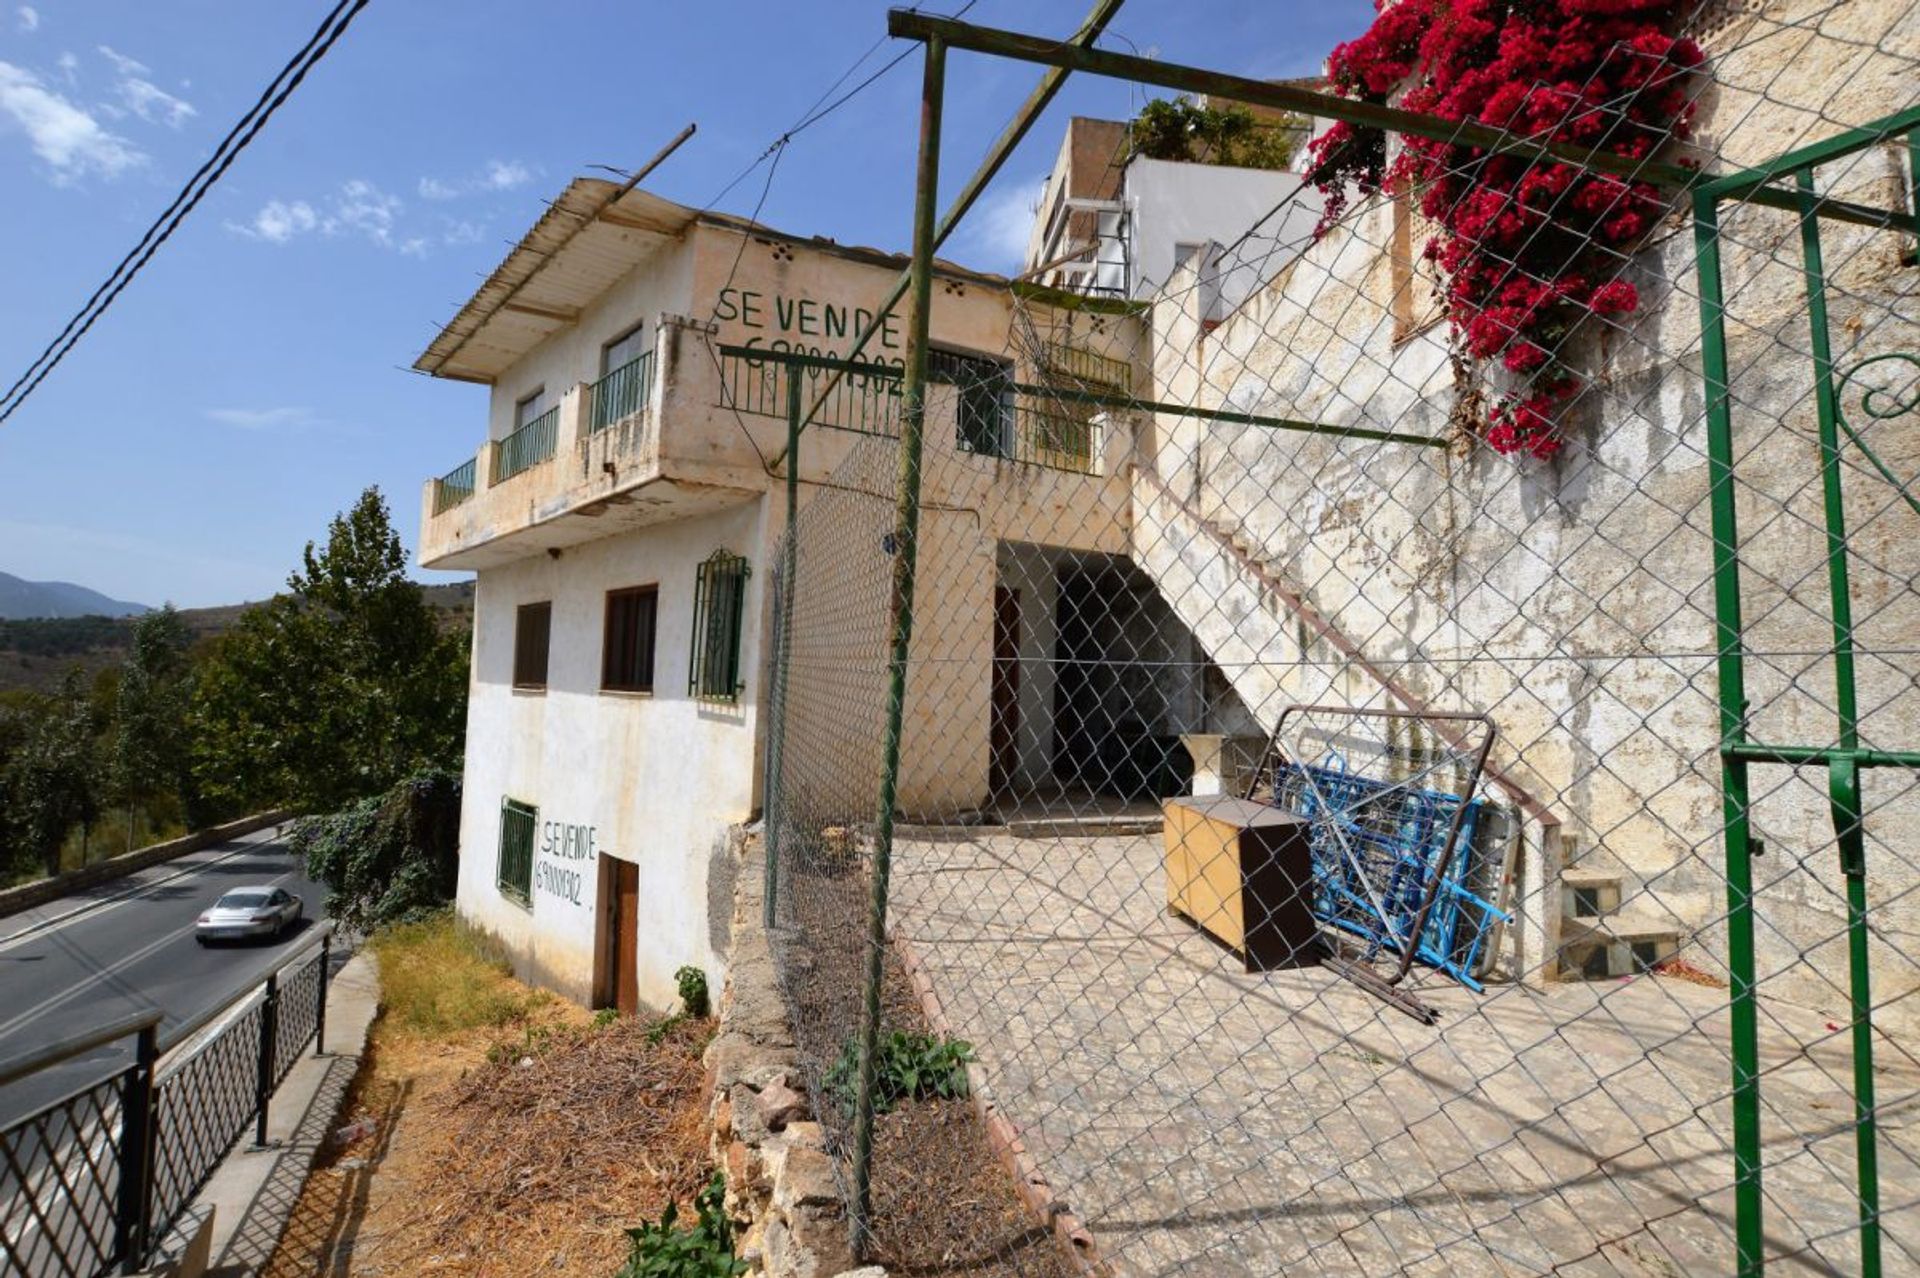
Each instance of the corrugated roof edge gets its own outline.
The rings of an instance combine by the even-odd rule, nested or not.
[[[614,200],[621,187],[603,179],[580,177],[571,181],[411,366],[428,375],[485,383],[489,380],[446,371],[463,347],[550,261],[563,252],[576,235],[617,204],[626,215],[625,201],[637,195],[652,214],[663,214],[657,233],[677,236],[696,223],[802,247],[860,263],[898,270],[908,265],[910,255],[861,246],[842,245],[825,237],[796,235],[737,215],[691,209],[638,188]],[[936,275],[1002,289],[1012,286],[1008,277],[970,268],[942,259],[935,259]]]

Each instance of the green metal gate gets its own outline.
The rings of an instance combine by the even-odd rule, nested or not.
[[[1920,220],[1831,205],[1816,192],[1816,169],[1894,140],[1904,140],[1910,177],[1920,177],[1920,110],[1909,110],[1741,172],[1702,183],[1693,193],[1712,483],[1712,518],[1732,1025],[1738,1263],[1742,1274],[1762,1271],[1764,1234],[1760,1041],[1755,950],[1753,858],[1761,852],[1753,835],[1751,770],[1758,765],[1825,769],[1838,872],[1845,878],[1861,1268],[1867,1276],[1882,1273],[1865,830],[1861,786],[1863,768],[1920,768],[1920,750],[1871,748],[1862,742],[1849,530],[1842,479],[1849,447],[1919,515],[1920,499],[1874,450],[1862,423],[1849,419],[1844,404],[1851,389],[1868,423],[1913,414],[1920,404],[1911,393],[1888,395],[1857,380],[1871,366],[1903,362],[1920,368],[1920,354],[1886,351],[1838,368],[1834,360],[1821,222],[1838,213],[1848,222],[1877,222],[1886,233],[1903,235],[1920,229]],[[1721,206],[1745,201],[1777,184],[1789,186],[1798,203],[1799,251],[1814,372],[1832,666],[1834,726],[1831,741],[1813,744],[1755,740],[1750,730],[1746,617],[1742,606],[1743,543],[1736,500],[1740,478],[1728,342]]]

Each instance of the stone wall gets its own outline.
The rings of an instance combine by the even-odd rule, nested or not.
[[[799,1057],[762,920],[763,853],[760,841],[736,829],[732,849],[738,863],[728,978],[719,1009],[719,1031],[706,1053],[714,1159],[727,1177],[727,1205],[738,1230],[737,1254],[751,1266],[747,1273],[772,1278],[885,1278],[877,1266],[855,1270],[847,1202],[820,1124],[812,1119],[801,1078]]]

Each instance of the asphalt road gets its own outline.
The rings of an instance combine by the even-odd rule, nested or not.
[[[161,1032],[249,991],[305,929],[324,917],[325,889],[307,878],[303,866],[269,830],[158,865],[135,875],[0,921],[0,1060],[11,1058],[133,1012],[158,1007],[164,1014]],[[304,897],[307,922],[277,942],[201,947],[193,937],[197,915],[228,889],[257,884],[280,885]],[[107,1075],[132,1058],[130,1041],[95,1050],[0,1090],[0,1127]]]

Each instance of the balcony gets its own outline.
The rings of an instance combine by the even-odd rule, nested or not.
[[[555,407],[424,486],[420,561],[427,568],[482,569],[641,527],[714,512],[783,486],[789,418],[812,412],[798,467],[803,482],[829,481],[863,440],[898,437],[903,402],[897,369],[876,365],[860,373],[769,358],[761,351],[722,344],[699,327],[664,316],[657,326],[654,349],[592,381],[569,387]],[[1111,406],[1115,396],[1015,382],[1009,368],[984,380],[937,376],[929,389],[927,448],[955,463],[929,469],[927,499],[978,510],[995,525],[1035,519],[1016,510],[1032,503],[1060,523],[1059,544],[1077,546],[1101,528],[1088,550],[1124,537],[1124,461],[1132,446],[1132,425]],[[1099,385],[1085,359],[1073,370],[1083,384]]]

